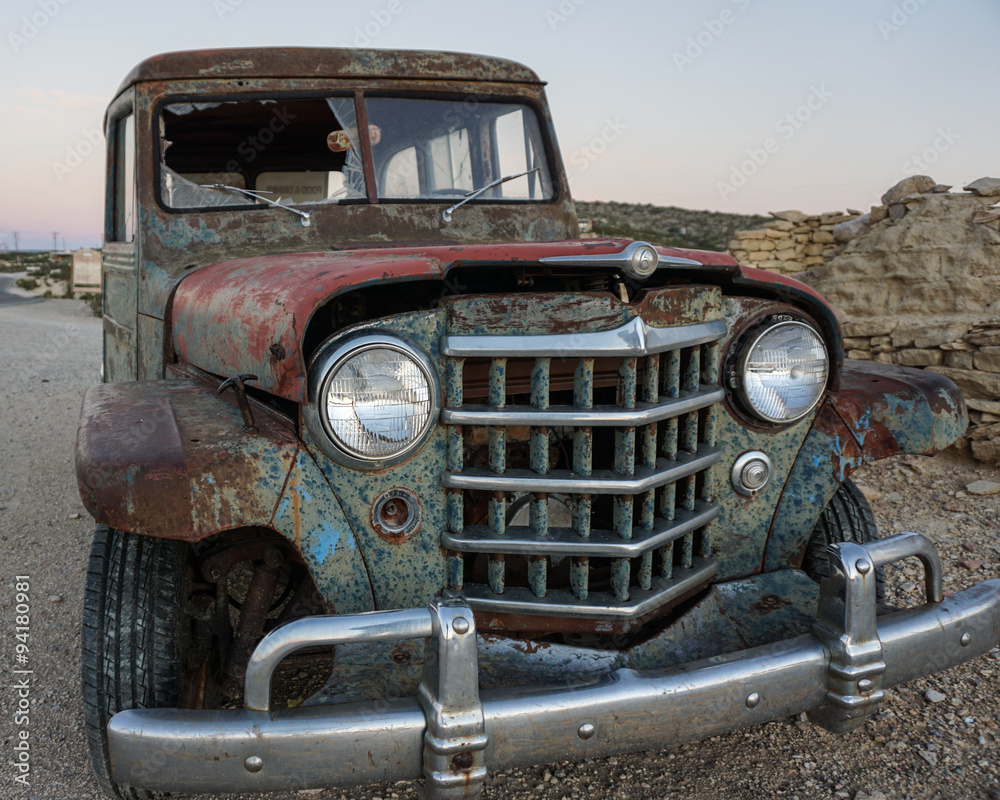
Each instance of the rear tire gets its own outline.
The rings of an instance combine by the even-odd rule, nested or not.
[[[818,582],[830,575],[830,567],[827,549],[828,545],[847,541],[862,544],[879,539],[877,528],[871,508],[866,498],[853,482],[847,479],[838,489],[822,513],[814,528],[805,553],[802,568],[814,580]],[[876,599],[880,607],[884,602],[885,591],[884,572],[881,568],[876,571]]]
[[[82,689],[85,727],[92,764],[99,784],[108,796],[121,800],[146,800],[157,795],[113,782],[108,749],[107,726],[112,716],[120,711],[136,708],[177,707],[180,696],[182,671],[181,654],[182,593],[186,563],[186,545],[181,542],[136,535],[98,526],[95,532],[85,583],[82,625]],[[151,773],[156,768],[151,763],[147,767]]]

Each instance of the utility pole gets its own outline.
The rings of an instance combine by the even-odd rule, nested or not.
[[[15,257],[15,263],[20,266],[19,251],[19,240],[20,232],[14,231],[12,233],[14,241]]]
[[[53,248],[53,252],[56,252],[58,250],[57,239],[58,235],[58,231],[53,231],[52,234]]]

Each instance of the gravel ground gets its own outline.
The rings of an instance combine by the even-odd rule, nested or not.
[[[4,644],[0,649],[4,678],[0,798],[95,800],[101,796],[91,777],[84,738],[79,687],[79,625],[83,576],[93,526],[78,498],[72,464],[74,437],[83,389],[99,380],[100,324],[79,301],[46,300],[36,304],[0,307],[0,542]],[[491,775],[487,796],[494,798],[717,798],[971,798],[1000,798],[1000,651],[945,674],[888,691],[882,710],[864,729],[844,737],[833,736],[796,718],[694,744],[624,757],[551,764]],[[856,479],[871,499],[882,535],[916,529],[935,540],[944,562],[946,591],[954,591],[1000,573],[1000,494],[974,495],[965,486],[980,480],[1000,482],[1000,471],[948,453],[934,458],[900,457],[871,467]],[[30,723],[31,767],[29,788],[14,782],[15,698],[9,687],[15,682],[15,577],[19,575],[30,575],[31,612],[29,665],[32,670]],[[414,797],[411,783],[360,790],[276,793],[271,800],[308,797],[394,800]],[[920,599],[920,576],[915,568],[889,570],[890,601],[898,605]]]

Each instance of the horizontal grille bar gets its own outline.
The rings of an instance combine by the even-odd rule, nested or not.
[[[677,399],[663,396],[655,403],[637,402],[634,409],[627,409],[612,405],[599,405],[587,410],[573,406],[553,406],[547,409],[540,409],[529,406],[507,406],[503,408],[495,408],[488,405],[468,405],[458,409],[445,409],[442,413],[442,422],[452,425],[514,426],[518,425],[568,427],[580,426],[601,427],[633,427],[651,424],[705,408],[723,400],[726,392],[720,388],[702,385],[698,392],[682,391]]]
[[[442,543],[446,548],[462,552],[534,555],[611,557],[632,559],[663,546],[708,524],[719,516],[720,506],[703,501],[696,501],[694,512],[678,508],[675,520],[657,519],[658,525],[651,529],[633,527],[632,539],[622,539],[616,532],[609,530],[594,530],[585,538],[572,528],[550,528],[544,536],[534,535],[530,527],[508,526],[502,535],[486,526],[467,526],[462,534],[443,532]]]
[[[536,335],[496,335],[492,336],[446,335],[441,338],[441,353],[450,357],[492,357],[500,353],[507,357],[549,357],[568,356],[621,357],[642,356],[701,345],[721,338],[726,333],[726,323],[720,320],[669,328],[654,328],[637,317],[625,325],[613,330],[601,332]]]
[[[720,461],[722,454],[719,447],[701,447],[697,454],[678,452],[676,460],[657,458],[656,467],[636,467],[634,477],[626,478],[611,470],[594,471],[590,476],[581,476],[567,470],[556,470],[544,475],[530,470],[512,469],[501,474],[485,469],[469,469],[460,473],[444,472],[441,480],[445,488],[532,493],[543,492],[574,494],[600,494],[633,495],[643,493],[707,469]]]
[[[478,612],[497,614],[532,615],[601,620],[633,620],[654,612],[659,607],[698,589],[713,578],[718,569],[717,560],[710,558],[694,558],[691,568],[675,568],[671,578],[653,578],[650,589],[632,589],[630,599],[622,604],[612,592],[591,592],[586,600],[577,599],[569,590],[551,590],[543,597],[537,597],[528,588],[508,587],[502,595],[496,594],[483,585],[471,584],[466,586],[463,593],[471,608]]]

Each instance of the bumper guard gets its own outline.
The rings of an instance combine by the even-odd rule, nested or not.
[[[865,545],[846,543],[830,546],[831,575],[821,586],[819,608],[812,634],[667,669],[619,669],[597,678],[479,692],[476,636],[472,612],[461,598],[440,599],[428,608],[308,618],[283,625],[262,639],[246,669],[244,710],[135,709],[115,714],[108,731],[113,776],[118,784],[168,792],[236,792],[312,788],[419,779],[425,797],[443,800],[475,797],[481,790],[488,762],[507,767],[649,749],[698,739],[808,711],[813,722],[837,733],[855,729],[877,710],[886,687],[938,672],[983,654],[1000,642],[1000,580],[990,580],[943,599],[940,561],[930,541],[915,533],[905,533]],[[270,679],[281,658],[306,646],[427,638],[423,678],[416,698],[271,710]],[[875,569],[907,557],[919,557],[926,572],[927,604],[876,618]]]

